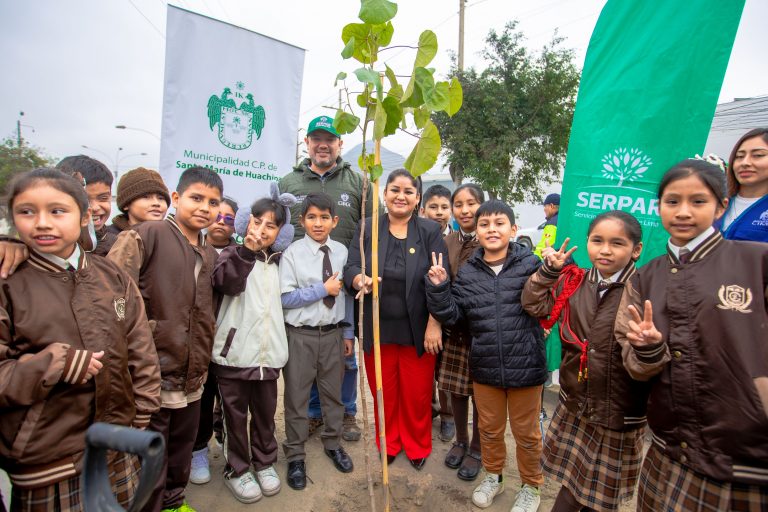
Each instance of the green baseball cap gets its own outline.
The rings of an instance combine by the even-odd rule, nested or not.
[[[320,116],[313,119],[309,124],[307,131],[307,136],[318,130],[323,130],[337,137],[341,137],[340,136],[333,126],[334,118],[327,116]]]

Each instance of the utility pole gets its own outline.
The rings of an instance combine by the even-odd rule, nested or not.
[[[464,68],[464,26],[465,4],[466,0],[459,0],[459,35],[458,58],[458,71],[462,72]]]
[[[21,117],[24,116],[24,112],[20,110],[19,114],[19,118],[17,120],[17,145],[19,156],[20,158],[22,154],[22,146],[21,123]]]
[[[458,53],[458,74],[461,75],[464,68],[464,30],[465,8],[466,0],[459,0],[459,30]],[[449,167],[449,172],[452,180],[457,187],[463,182],[463,169],[457,165],[451,164]]]

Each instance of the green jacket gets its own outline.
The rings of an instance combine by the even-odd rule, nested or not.
[[[291,222],[295,228],[295,240],[302,238],[305,232],[300,220],[303,199],[309,192],[323,192],[329,195],[333,201],[335,209],[335,213],[339,218],[339,222],[336,228],[330,233],[332,238],[348,247],[356,231],[360,218],[371,217],[372,203],[372,196],[370,187],[367,193],[365,215],[361,215],[363,178],[362,174],[352,169],[349,163],[343,161],[339,156],[336,166],[326,173],[323,179],[309,168],[310,160],[306,159],[291,172],[280,179],[278,186],[281,193],[290,193],[296,196],[298,200],[297,204],[291,207]]]

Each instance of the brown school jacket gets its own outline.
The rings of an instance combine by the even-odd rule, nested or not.
[[[452,231],[443,238],[447,248],[450,267],[450,274],[451,281],[452,283],[455,279],[460,267],[471,257],[479,246],[479,242],[475,239],[465,242],[460,231]],[[461,324],[448,328],[443,328],[444,334],[455,344],[469,346],[471,343],[471,335],[463,322]]]
[[[77,272],[63,270],[30,250],[30,257],[8,278],[0,281],[0,465],[9,473],[14,485],[21,487],[41,487],[80,473],[85,444],[85,430],[96,421],[143,428],[160,405],[160,376],[157,357],[139,291],[128,275],[106,259],[83,253]],[[104,351],[101,372],[85,384],[79,383],[84,377],[92,352]]]
[[[648,383],[634,380],[625,369],[623,359],[630,348],[626,335],[629,320],[628,305],[637,305],[639,301],[636,285],[636,272],[634,264],[630,263],[622,272],[617,281],[611,284],[601,298],[597,290],[599,275],[596,269],[588,270],[581,285],[568,300],[570,305],[570,327],[581,340],[588,340],[588,379],[578,382],[581,350],[577,344],[567,342],[574,340],[565,326],[562,332],[562,360],[560,368],[560,399],[569,411],[595,424],[614,430],[629,430],[644,426],[646,421],[646,406],[649,389]],[[524,309],[533,317],[546,317],[551,311],[555,301],[552,292],[560,273],[542,264],[539,270],[528,279],[521,298]],[[559,317],[560,325],[564,324],[564,310]]]
[[[210,360],[215,329],[213,294],[211,279],[213,267],[218,256],[217,252],[205,242],[205,237],[200,233],[197,247],[190,244],[176,223],[173,214],[161,221],[148,221],[121,232],[108,257],[126,270],[138,284],[145,303],[147,316],[153,329],[153,336],[160,363],[163,390],[193,392],[203,386]],[[202,258],[202,264],[196,280],[195,276],[196,254]]]
[[[768,485],[768,390],[764,387],[768,379],[768,244],[725,240],[716,231],[691,252],[687,263],[683,264],[670,252],[651,261],[640,271],[639,290],[641,297],[652,301],[654,325],[662,334],[662,343],[635,352],[637,358],[628,361],[628,369],[635,378],[649,379],[652,386],[648,408],[648,422],[653,432],[653,441],[666,456],[702,474],[717,480]]]

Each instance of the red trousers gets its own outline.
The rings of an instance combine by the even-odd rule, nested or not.
[[[388,455],[396,455],[403,450],[409,459],[426,458],[432,451],[432,414],[431,403],[436,356],[425,353],[418,358],[415,347],[390,344],[383,344],[381,348],[381,359],[386,441],[386,450]],[[374,355],[365,353],[365,368],[371,392],[374,398],[376,437],[377,445],[380,451],[379,439],[378,405],[376,390]]]

